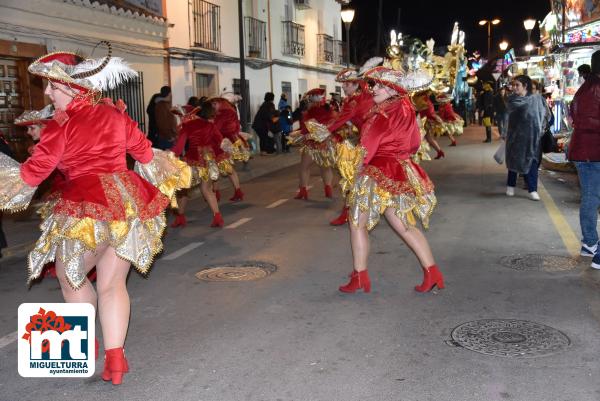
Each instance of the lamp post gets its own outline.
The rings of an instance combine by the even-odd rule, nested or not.
[[[479,25],[482,26],[487,25],[488,40],[487,53],[487,57],[489,61],[491,54],[491,29],[492,25],[498,25],[501,21],[500,19],[496,18],[495,19],[487,20],[483,20],[479,21]]]
[[[354,18],[355,10],[351,8],[345,8],[341,10],[341,18],[344,23],[346,31],[346,48],[347,58],[346,62],[348,68],[350,64],[350,42],[349,38],[350,32],[350,26]]]
[[[508,50],[509,43],[505,40],[503,40],[499,45],[499,47],[502,52],[502,56],[501,75],[502,79],[504,76],[504,65],[506,53],[507,48]]]
[[[533,50],[533,46],[531,43],[531,32],[534,28],[536,24],[537,20],[529,18],[523,21],[524,26],[527,32],[527,38],[528,36],[527,43],[525,49],[528,53],[528,57],[530,54],[531,50]]]

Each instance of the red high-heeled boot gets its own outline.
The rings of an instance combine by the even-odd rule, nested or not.
[[[300,199],[307,200],[308,198],[308,193],[307,188],[303,186],[304,187],[300,187],[298,192],[296,196],[295,195],[295,199]]]
[[[457,144],[456,140],[452,140],[450,145],[449,146],[453,147],[457,146]]]
[[[187,223],[187,221],[184,214],[177,214],[175,220],[171,225],[172,228],[175,228],[181,226],[181,227],[185,227]]]
[[[440,149],[437,153],[436,157],[433,159],[440,159],[445,157],[445,153],[441,150]]]
[[[104,370],[102,374],[102,379],[106,381],[111,380],[113,385],[120,385],[122,381],[123,374],[129,372],[129,368],[127,360],[124,354],[124,348],[122,347],[105,350],[105,363]]]
[[[351,273],[350,278],[350,282],[347,284],[339,287],[339,291],[347,293],[353,293],[357,291],[355,290],[362,289],[365,293],[369,293],[371,288],[371,284],[367,269],[359,272],[355,270]]]
[[[233,197],[229,199],[229,200],[233,202],[236,201],[243,201],[244,197],[244,193],[242,192],[240,188],[236,188]]]
[[[217,202],[219,202],[221,198],[220,190],[216,190],[214,191]]]
[[[346,224],[348,220],[348,207],[346,206],[345,205],[340,215],[335,219],[331,221],[330,220],[330,225],[335,226]]]
[[[224,221],[220,212],[219,212],[215,214],[214,215],[213,220],[211,223],[210,227],[223,227],[224,225]]]
[[[424,275],[423,283],[420,285],[414,287],[417,292],[428,292],[432,290],[436,286],[440,289],[444,288],[443,276],[436,265],[431,266],[423,269]]]
[[[324,187],[324,191],[325,197],[329,198],[333,198],[333,193],[331,185],[325,185]]]

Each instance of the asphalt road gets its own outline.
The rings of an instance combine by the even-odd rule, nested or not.
[[[371,294],[342,294],[337,291],[352,269],[347,227],[330,227],[327,222],[337,215],[343,202],[338,192],[334,201],[325,199],[316,169],[313,173],[309,202],[292,199],[297,186],[295,166],[254,179],[243,186],[248,200],[239,204],[221,203],[227,228],[209,229],[210,214],[201,201],[196,199],[185,229],[168,229],[163,256],[157,261],[147,279],[132,271],[128,286],[132,302],[132,318],[126,345],[131,370],[120,387],[103,382],[98,373],[90,379],[24,379],[17,374],[16,315],[20,302],[61,302],[57,281],[47,278],[27,290],[23,257],[0,259],[0,400],[54,400],[339,401],[371,400],[376,401],[487,401],[498,400],[543,401],[600,401],[600,278],[600,273],[589,269],[589,259],[543,269],[519,270],[506,267],[500,262],[513,255],[569,256],[577,250],[571,239],[579,237],[577,189],[572,176],[543,172],[540,177],[547,194],[542,202],[529,201],[521,189],[513,199],[504,196],[506,171],[491,159],[498,144],[482,144],[483,127],[469,129],[456,148],[445,148],[446,159],[422,164],[435,183],[439,203],[426,234],[446,280],[446,290],[420,295],[412,289],[422,279],[417,260],[383,220],[371,235],[370,271],[373,283]],[[452,330],[463,323],[485,319],[511,319],[535,322],[558,330],[568,336],[571,344],[549,355],[534,357],[498,357],[472,351],[452,341]],[[205,282],[194,277],[204,267],[246,261],[263,261],[277,266],[277,271],[263,280],[239,282]],[[530,337],[539,349],[553,339],[538,331]],[[476,344],[478,338],[465,339]]]

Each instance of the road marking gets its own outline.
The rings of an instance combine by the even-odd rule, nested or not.
[[[18,332],[16,331],[12,333],[11,333],[0,338],[0,349],[1,349],[17,340]]]
[[[555,203],[553,199],[542,184],[543,183],[539,182],[538,189],[539,194],[554,225],[560,236],[565,246],[572,257],[576,257],[579,255],[580,247],[580,243],[575,233],[560,210]]]
[[[224,227],[227,229],[233,229],[238,227],[252,220],[252,218],[242,218],[237,221],[227,226]]]
[[[268,209],[274,208],[284,203],[290,199],[280,199],[267,206],[265,207]]]
[[[173,260],[183,255],[200,246],[204,244],[204,242],[193,242],[174,252],[162,258],[162,260]]]

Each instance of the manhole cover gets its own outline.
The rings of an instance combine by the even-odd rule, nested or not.
[[[570,345],[570,339],[563,333],[553,328],[533,322],[520,320],[504,319],[487,319],[464,323],[454,329],[451,335],[453,342],[462,347],[480,353],[493,356],[528,358],[549,355],[560,351]]]
[[[524,255],[514,255],[502,257],[500,260],[500,265],[517,270],[528,271],[537,271],[541,270],[550,272],[571,270],[576,268],[578,264],[578,260],[569,257],[548,255],[532,254],[528,254]]]
[[[268,263],[247,261],[249,262],[241,262],[225,263],[217,265],[209,266],[194,275],[199,279],[205,281],[219,282],[230,281],[252,281],[262,279],[274,273],[278,268],[274,265]]]

